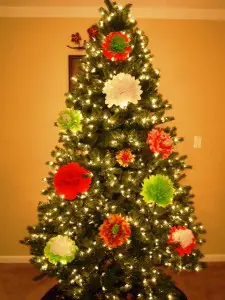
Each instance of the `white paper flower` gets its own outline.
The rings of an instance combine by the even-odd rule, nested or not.
[[[78,247],[76,246],[74,241],[72,240],[67,236],[58,235],[58,236],[52,238],[48,241],[44,250],[45,255],[51,263],[56,264],[59,262],[63,263],[61,264],[66,264],[74,260],[77,250],[78,252]]]
[[[121,73],[119,73],[105,83],[105,85],[103,89],[103,93],[106,94],[106,98],[105,102],[110,108],[113,104],[114,105],[122,107],[126,107],[130,101],[130,103],[132,103],[137,104],[137,103],[139,99],[140,101],[142,92],[140,82],[139,80],[129,74]]]
[[[173,236],[173,240],[178,243],[180,243],[181,247],[184,248],[185,248],[191,244],[192,244],[194,236],[191,230],[189,229],[181,229],[179,230],[178,230],[172,234]]]

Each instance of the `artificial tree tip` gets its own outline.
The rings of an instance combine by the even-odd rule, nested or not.
[[[105,4],[108,8],[110,11],[113,7],[113,2],[110,0],[104,0]]]

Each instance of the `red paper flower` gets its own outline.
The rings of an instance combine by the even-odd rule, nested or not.
[[[134,162],[135,157],[134,153],[133,155],[130,149],[124,149],[120,151],[119,151],[116,156],[116,158],[119,164],[124,167],[128,167],[130,163]]]
[[[159,153],[161,154],[163,159],[167,159],[171,153],[173,149],[173,142],[169,134],[168,134],[161,129],[153,129],[153,130],[149,132],[147,137],[147,141],[146,141],[149,146],[150,150],[154,153]]]
[[[71,35],[71,42],[75,42],[73,43],[80,45],[80,42],[82,39],[79,33],[77,31],[76,33]]]
[[[121,32],[111,32],[109,35],[108,34],[102,44],[103,52],[104,56],[112,60],[119,61],[127,59],[132,49],[129,45],[130,40],[127,35]]]
[[[118,214],[111,214],[103,223],[100,227],[99,230],[99,234],[102,239],[107,246],[110,247],[115,248],[120,246],[124,244],[130,236],[131,235],[131,231],[130,226],[126,219],[122,217]]]
[[[192,251],[196,246],[196,239],[192,231],[186,227],[184,226],[179,226],[175,227],[172,227],[170,230],[170,235],[168,241],[169,244],[173,244],[178,245],[175,249],[175,250],[180,256],[184,256],[186,254],[190,254]]]
[[[64,195],[67,200],[72,200],[80,193],[85,192],[89,189],[92,179],[88,177],[88,176],[90,172],[84,168],[79,165],[81,164],[77,163],[71,162],[59,168],[54,178],[54,184],[56,191],[59,195]]]
[[[91,26],[91,27],[87,29],[87,31],[89,35],[89,39],[91,40],[95,38],[97,35],[98,37],[99,32],[97,27],[98,26],[95,25]]]

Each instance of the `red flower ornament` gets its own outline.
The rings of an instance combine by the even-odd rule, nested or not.
[[[178,247],[175,248],[175,250],[180,256],[183,256],[187,254],[190,254],[192,251],[196,246],[196,239],[192,231],[185,226],[178,226],[176,227],[172,227],[170,230],[170,235],[168,241],[169,244],[174,244]]]
[[[129,56],[130,53],[132,49],[130,45],[129,44],[130,40],[127,35],[121,32],[111,32],[110,34],[106,36],[105,40],[102,43],[103,52],[104,56],[111,60],[118,61],[126,60]]]
[[[96,37],[97,37],[99,33],[98,29],[96,25],[94,25],[89,28],[87,30],[89,37],[90,40],[92,40]]]
[[[159,153],[161,154],[163,159],[167,159],[171,153],[173,149],[173,141],[169,134],[167,134],[164,130],[160,129],[154,129],[149,132],[147,137],[147,141],[146,141],[149,146],[150,150],[154,153]]]
[[[134,162],[135,157],[134,153],[133,155],[130,149],[124,149],[120,151],[119,151],[116,156],[116,159],[119,164],[124,167],[128,167],[130,164]]]
[[[87,176],[91,173],[90,172],[84,168],[79,165],[81,164],[77,163],[71,162],[59,168],[57,172],[54,177],[54,184],[56,191],[59,195],[64,195],[67,200],[73,200],[76,198],[77,194],[85,192],[89,189],[92,179]]]
[[[125,218],[118,214],[112,214],[106,219],[100,227],[99,230],[99,235],[102,239],[105,245],[112,248],[116,248],[124,244],[130,236],[131,234],[130,224],[127,222]]]

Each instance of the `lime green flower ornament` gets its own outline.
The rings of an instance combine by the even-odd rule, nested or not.
[[[73,261],[79,249],[78,248],[73,240],[72,240],[67,236],[58,235],[58,236],[52,238],[48,241],[44,250],[44,253],[50,263],[55,264],[60,263],[65,265]]]
[[[73,132],[81,131],[82,129],[81,121],[82,119],[82,115],[80,111],[79,110],[69,109],[65,109],[59,113],[59,116],[57,122],[62,131],[66,131],[69,130]]]
[[[144,198],[145,202],[150,203],[156,203],[158,206],[165,207],[170,204],[172,204],[174,188],[173,190],[173,184],[170,179],[166,176],[158,174],[145,179],[144,180],[143,186],[141,194]]]

